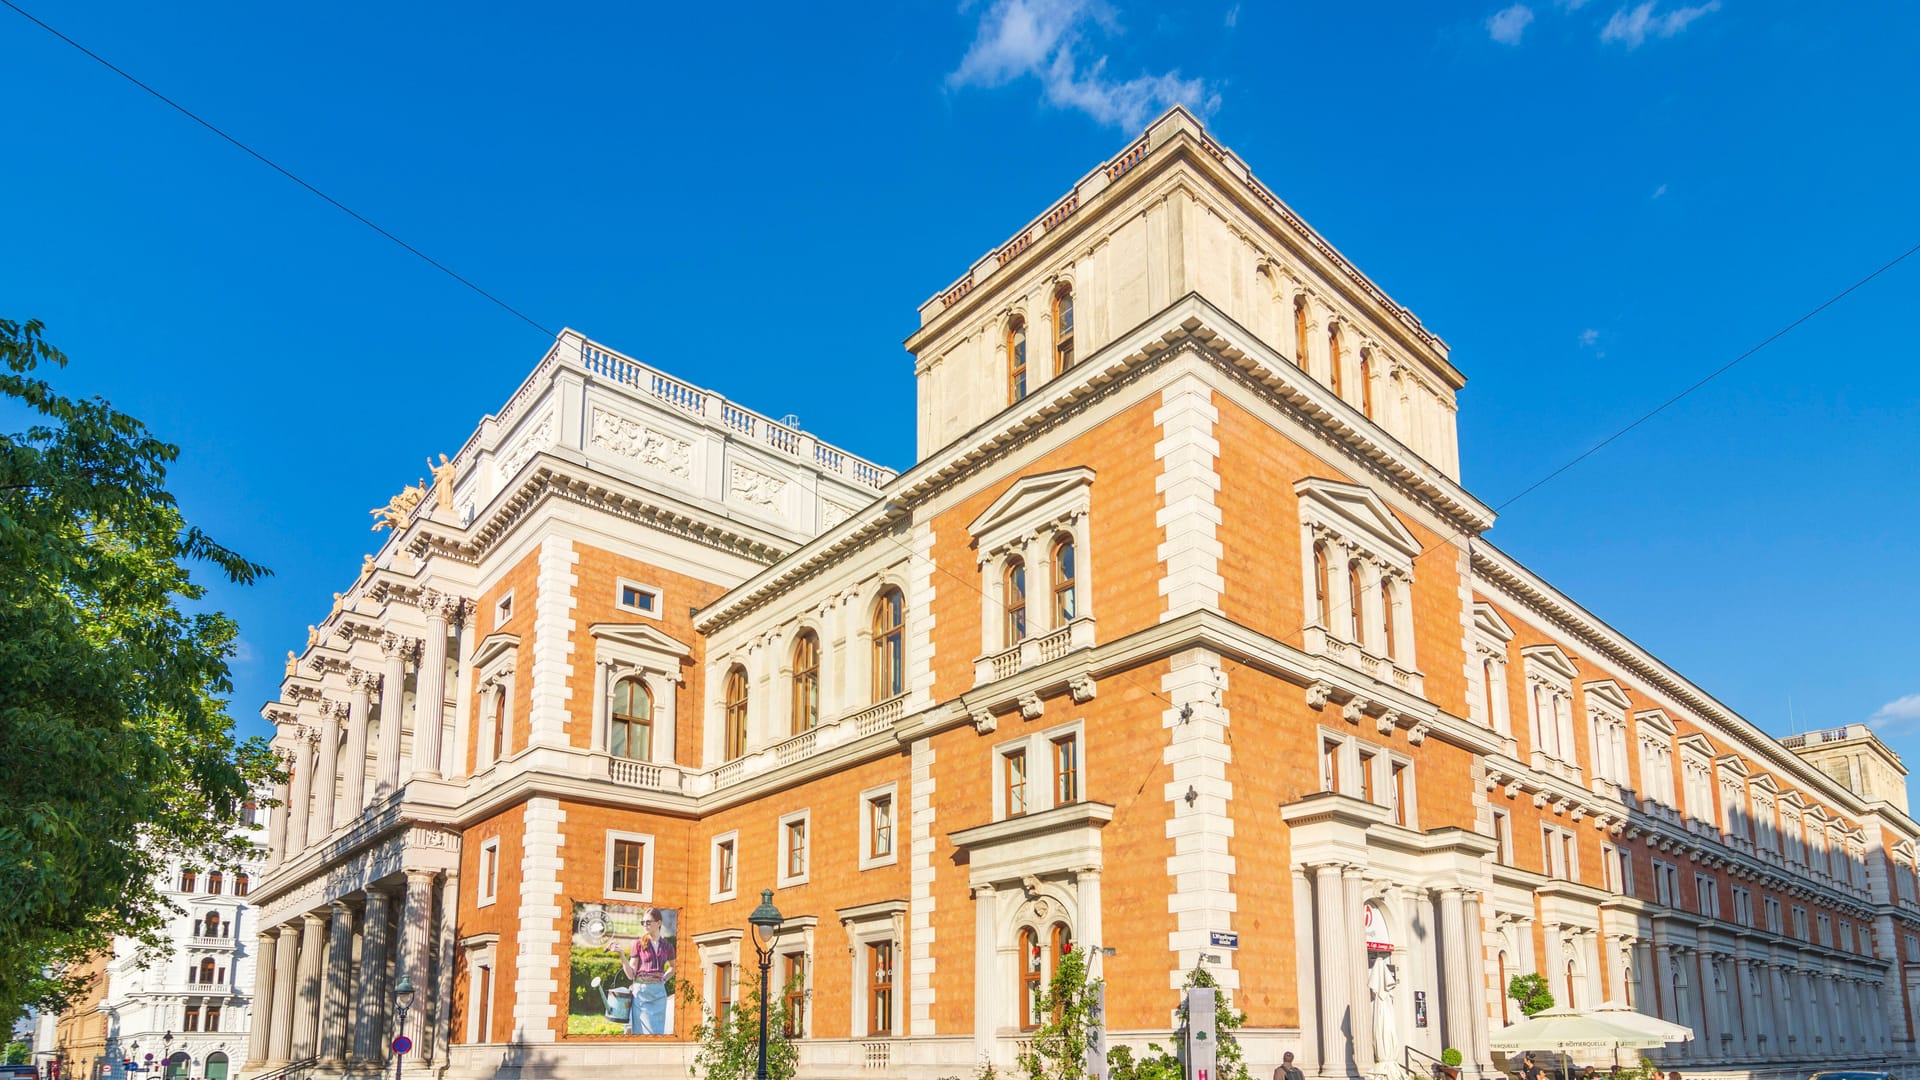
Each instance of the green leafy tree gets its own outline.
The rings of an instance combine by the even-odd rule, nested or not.
[[[1047,1019],[1035,1032],[1027,1050],[1018,1056],[1017,1065],[1034,1080],[1084,1080],[1087,1076],[1087,1056],[1095,1020],[1094,1012],[1095,996],[1103,980],[1088,978],[1085,949],[1068,949],[1061,954],[1052,977],[1040,998],[1039,1007]]]
[[[31,1049],[28,1043],[21,1041],[8,1042],[5,1049],[5,1065],[22,1065],[28,1063],[31,1055]]]
[[[719,1019],[707,1011],[691,981],[682,980],[682,999],[689,1011],[702,1018],[692,1031],[697,1045],[692,1074],[700,1080],[750,1080],[757,1074],[761,997],[758,980],[750,980],[747,995]],[[791,1037],[787,1035],[788,1013],[784,996],[771,1002],[767,1016],[767,1069],[770,1080],[792,1080],[798,1068],[798,1051]],[[789,993],[798,988],[798,978],[786,988]]]
[[[1555,1002],[1547,980],[1538,973],[1527,973],[1514,976],[1510,981],[1507,992],[1509,997],[1517,1003],[1524,1014],[1529,1017],[1553,1007]]]
[[[238,862],[248,843],[236,835],[244,802],[274,775],[271,753],[263,739],[236,743],[223,696],[231,692],[228,663],[235,650],[236,625],[220,612],[187,611],[205,596],[189,567],[200,567],[244,585],[267,572],[186,523],[164,480],[179,451],[103,400],[65,397],[39,374],[67,361],[43,336],[41,323],[0,320],[0,404],[27,427],[0,435],[0,852],[0,1018],[13,1019],[30,1006],[57,1008],[80,989],[79,964],[124,934],[157,951],[170,905],[155,886],[154,863],[180,857],[211,867]]]
[[[1235,1034],[1246,1023],[1246,1014],[1234,1009],[1227,992],[1205,967],[1197,966],[1188,973],[1183,987],[1189,991],[1197,987],[1208,987],[1216,990],[1215,1024],[1217,1040],[1215,1048],[1217,1075],[1223,1080],[1250,1080],[1243,1053]],[[1178,1053],[1150,1042],[1147,1053],[1136,1057],[1131,1047],[1116,1044],[1108,1052],[1110,1080],[1184,1080]],[[1183,1033],[1191,1018],[1187,995],[1183,993],[1177,1016]]]

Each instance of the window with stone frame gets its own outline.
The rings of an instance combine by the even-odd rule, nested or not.
[[[478,849],[479,864],[476,885],[477,891],[476,906],[486,906],[495,902],[497,898],[500,860],[500,838],[496,836],[483,840]]]
[[[734,898],[737,890],[738,858],[738,830],[733,830],[713,837],[711,842],[710,859],[710,902],[718,902]]]
[[[976,685],[1007,677],[1024,668],[1053,660],[1071,650],[1093,645],[1087,518],[1094,472],[1083,467],[1021,477],[969,524],[979,568],[983,626],[982,655],[976,659]]]
[[[1634,713],[1635,732],[1639,745],[1641,772],[1641,789],[1637,794],[1641,809],[1655,816],[1678,821],[1678,802],[1675,792],[1674,742],[1675,728],[1671,720],[1662,710],[1650,709]]]
[[[1508,651],[1514,631],[1492,606],[1484,602],[1475,602],[1473,609],[1473,641],[1477,663],[1469,668],[1477,678],[1470,697],[1471,718],[1502,736],[1506,753],[1512,755],[1517,753],[1512,735],[1509,688],[1507,679]]]
[[[1776,934],[1783,933],[1782,911],[1781,901],[1774,897],[1763,897],[1763,910],[1765,929],[1770,932]],[[1920,955],[1915,958],[1920,961]]]
[[[1685,804],[1684,808],[1688,830],[1698,833],[1718,831],[1718,824],[1712,775],[1715,752],[1711,742],[1696,732],[1680,739],[1680,763]]]
[[[608,751],[613,757],[643,761],[652,760],[653,728],[653,705],[651,695],[639,677],[629,676],[616,680],[610,721]]]
[[[777,886],[784,888],[806,883],[809,879],[811,867],[811,847],[810,810],[803,809],[782,815],[778,821],[777,841],[778,865]]]
[[[727,672],[724,683],[722,761],[732,761],[745,755],[747,749],[749,694],[747,673],[743,666],[735,664]]]
[[[1753,842],[1752,816],[1747,783],[1749,770],[1744,760],[1736,755],[1728,754],[1720,757],[1716,762],[1716,774],[1719,787],[1722,833],[1727,842],[1738,849],[1751,850]]]
[[[604,881],[607,898],[648,904],[652,898],[654,840],[653,835],[611,830],[606,831]]]
[[[806,1031],[807,979],[807,963],[805,951],[783,951],[780,956],[780,992],[784,1008],[783,1033],[789,1038],[803,1037]]]
[[[1681,905],[1681,898],[1678,873],[1678,867],[1674,864],[1658,859],[1652,861],[1652,869],[1655,887],[1655,899],[1658,904],[1670,908],[1678,909]]]
[[[1695,873],[1696,895],[1696,910],[1703,918],[1716,919],[1720,918],[1719,887],[1717,879],[1711,875]]]
[[[804,629],[796,637],[792,656],[791,714],[790,733],[797,735],[813,729],[820,723],[820,673],[821,653],[818,635],[811,629]]]
[[[1630,797],[1632,783],[1628,759],[1627,717],[1632,702],[1616,681],[1607,679],[1586,682],[1581,686],[1588,722],[1588,748],[1596,793],[1619,798]]]
[[[1026,321],[1023,316],[1015,315],[1009,318],[1006,326],[1005,349],[1008,377],[1008,403],[1017,403],[1027,396],[1029,389]]]
[[[905,693],[905,605],[903,592],[897,587],[888,587],[881,592],[874,605],[871,621],[871,649],[872,699],[874,703],[886,701]]]
[[[1018,817],[1086,800],[1088,786],[1084,720],[1024,733],[994,746],[993,797],[997,820]]]
[[[898,783],[889,783],[860,792],[858,808],[860,827],[859,868],[863,870],[896,864],[898,860],[897,811]]]
[[[1581,773],[1576,751],[1576,734],[1572,700],[1574,679],[1578,676],[1576,667],[1564,651],[1553,645],[1535,645],[1522,650],[1528,718],[1529,754],[1533,766],[1579,783]]]
[[[1311,477],[1294,484],[1300,514],[1302,594],[1309,621],[1306,631],[1307,652],[1326,656],[1411,692],[1421,692],[1410,599],[1415,559],[1421,549],[1417,539],[1378,495],[1367,487]]]
[[[1075,361],[1075,328],[1073,291],[1070,283],[1062,282],[1053,290],[1052,309],[1052,321],[1054,340],[1054,375],[1058,376],[1071,369]]]

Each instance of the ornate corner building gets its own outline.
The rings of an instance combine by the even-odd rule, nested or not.
[[[1487,1034],[1518,1013],[1503,990],[1516,973],[1541,973],[1563,1004],[1626,1003],[1697,1031],[1659,1057],[1691,1073],[1788,1075],[1815,1064],[1913,1059],[1920,947],[1916,844],[1899,761],[1862,731],[1785,747],[1481,538],[1495,515],[1458,482],[1455,396],[1464,383],[1444,343],[1305,224],[1184,111],[1176,109],[926,304],[909,341],[918,387],[918,462],[898,475],[568,330],[454,458],[379,514],[392,533],[315,627],[267,711],[293,772],[272,822],[248,1074],[340,1075],[386,1062],[395,981],[413,985],[410,1066],[465,1080],[611,1067],[631,1076],[684,1075],[694,1016],[744,999],[755,961],[745,916],[768,888],[787,920],[771,945],[806,1077],[939,1077],[1009,1063],[1040,1018],[1036,995],[1064,948],[1096,948],[1113,1042],[1163,1040],[1188,971],[1204,965],[1248,1016],[1240,1038],[1258,1075],[1290,1049],[1316,1078],[1388,1073],[1457,1047],[1476,1076],[1493,1069]]]

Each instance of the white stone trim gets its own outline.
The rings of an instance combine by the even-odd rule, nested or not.
[[[1235,991],[1241,986],[1232,950],[1211,951],[1211,932],[1231,932],[1238,902],[1233,882],[1237,863],[1228,848],[1236,832],[1230,806],[1234,791],[1226,773],[1233,749],[1226,739],[1229,718],[1222,699],[1228,680],[1217,651],[1190,649],[1173,655],[1160,687],[1170,704],[1161,716],[1170,740],[1162,755],[1173,774],[1162,790],[1168,805],[1166,835],[1175,845],[1165,867],[1175,886],[1166,899],[1174,922],[1167,944],[1179,959],[1168,972],[1169,989],[1180,989],[1187,972],[1199,964],[1202,951],[1219,957],[1221,962],[1208,966],[1222,986]],[[1185,798],[1190,788],[1197,795],[1190,806]]]
[[[497,900],[500,840],[500,836],[492,836],[481,842],[479,846],[479,861],[476,876],[476,907],[492,906]],[[489,852],[492,857],[492,874],[487,873]]]
[[[571,720],[570,710],[573,640],[576,625],[572,613],[578,602],[575,592],[578,582],[574,567],[579,558],[571,539],[550,537],[542,541],[538,553],[538,581],[532,661],[532,689],[530,715],[530,745],[566,745],[566,729]]]
[[[936,932],[932,921],[936,905],[934,890],[935,879],[934,796],[936,784],[933,773],[935,754],[930,738],[915,739],[911,748],[910,810],[907,814],[910,842],[909,969],[912,975],[908,989],[908,1029],[915,1036],[930,1036],[938,1034],[932,1012],[936,996],[934,985]],[[901,808],[896,800],[896,838],[899,834]]]
[[[514,590],[509,589],[494,601],[492,608],[492,631],[497,631],[510,622],[513,614],[514,600]]]
[[[709,848],[709,877],[710,903],[716,903],[737,898],[740,868],[739,830],[735,829],[711,836]],[[721,889],[720,862],[721,845],[732,844],[733,882],[730,888]]]
[[[858,794],[856,804],[856,819],[858,830],[858,866],[861,871],[898,864],[903,836],[900,828],[904,809],[898,797],[898,782],[890,782],[863,790]],[[872,850],[873,824],[873,811],[876,801],[882,798],[886,799],[890,818],[890,850],[877,856]]]
[[[646,584],[627,578],[617,578],[615,589],[615,606],[621,610],[657,620],[662,618],[661,611],[664,604],[664,592],[660,587]],[[629,588],[652,597],[651,607],[629,605],[626,601],[626,592]]]
[[[556,971],[560,964],[559,951],[565,939],[562,929],[564,913],[560,905],[561,887],[558,877],[565,838],[561,828],[567,816],[555,798],[534,797],[525,804],[521,888],[518,916],[518,946],[514,992],[514,1040],[518,1042],[554,1042],[556,1011],[552,996],[562,988]]]
[[[1213,431],[1219,415],[1209,386],[1199,375],[1187,370],[1162,389],[1161,404],[1152,417],[1163,435],[1153,448],[1160,469],[1155,488],[1164,498],[1164,506],[1156,513],[1156,524],[1164,530],[1164,540],[1158,547],[1158,558],[1167,567],[1158,589],[1167,602],[1160,618],[1163,622],[1193,610],[1218,609],[1225,582],[1218,565],[1223,549],[1217,535],[1222,515],[1214,500],[1221,483],[1216,464],[1220,448]]]

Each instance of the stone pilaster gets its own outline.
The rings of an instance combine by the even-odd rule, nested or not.
[[[513,1040],[531,1043],[547,1043],[557,1039],[556,1024],[559,1018],[552,996],[562,988],[556,969],[561,962],[558,954],[563,940],[561,886],[557,879],[565,837],[560,828],[567,816],[555,798],[537,797],[528,800],[524,808],[522,883],[518,906],[519,948],[513,992],[514,1011]]]
[[[933,1012],[936,931],[933,922],[936,899],[934,889],[935,830],[934,775],[935,752],[929,739],[918,739],[911,745],[911,812],[909,828],[910,886],[908,1030],[913,1036],[930,1036],[936,1034]]]
[[[1319,1007],[1319,1029],[1322,1041],[1321,1075],[1331,1077],[1356,1075],[1348,1028],[1353,1001],[1353,977],[1349,939],[1355,938],[1348,924],[1348,904],[1341,865],[1329,863],[1313,867],[1316,919],[1314,940],[1319,943],[1319,977],[1312,999]]]

